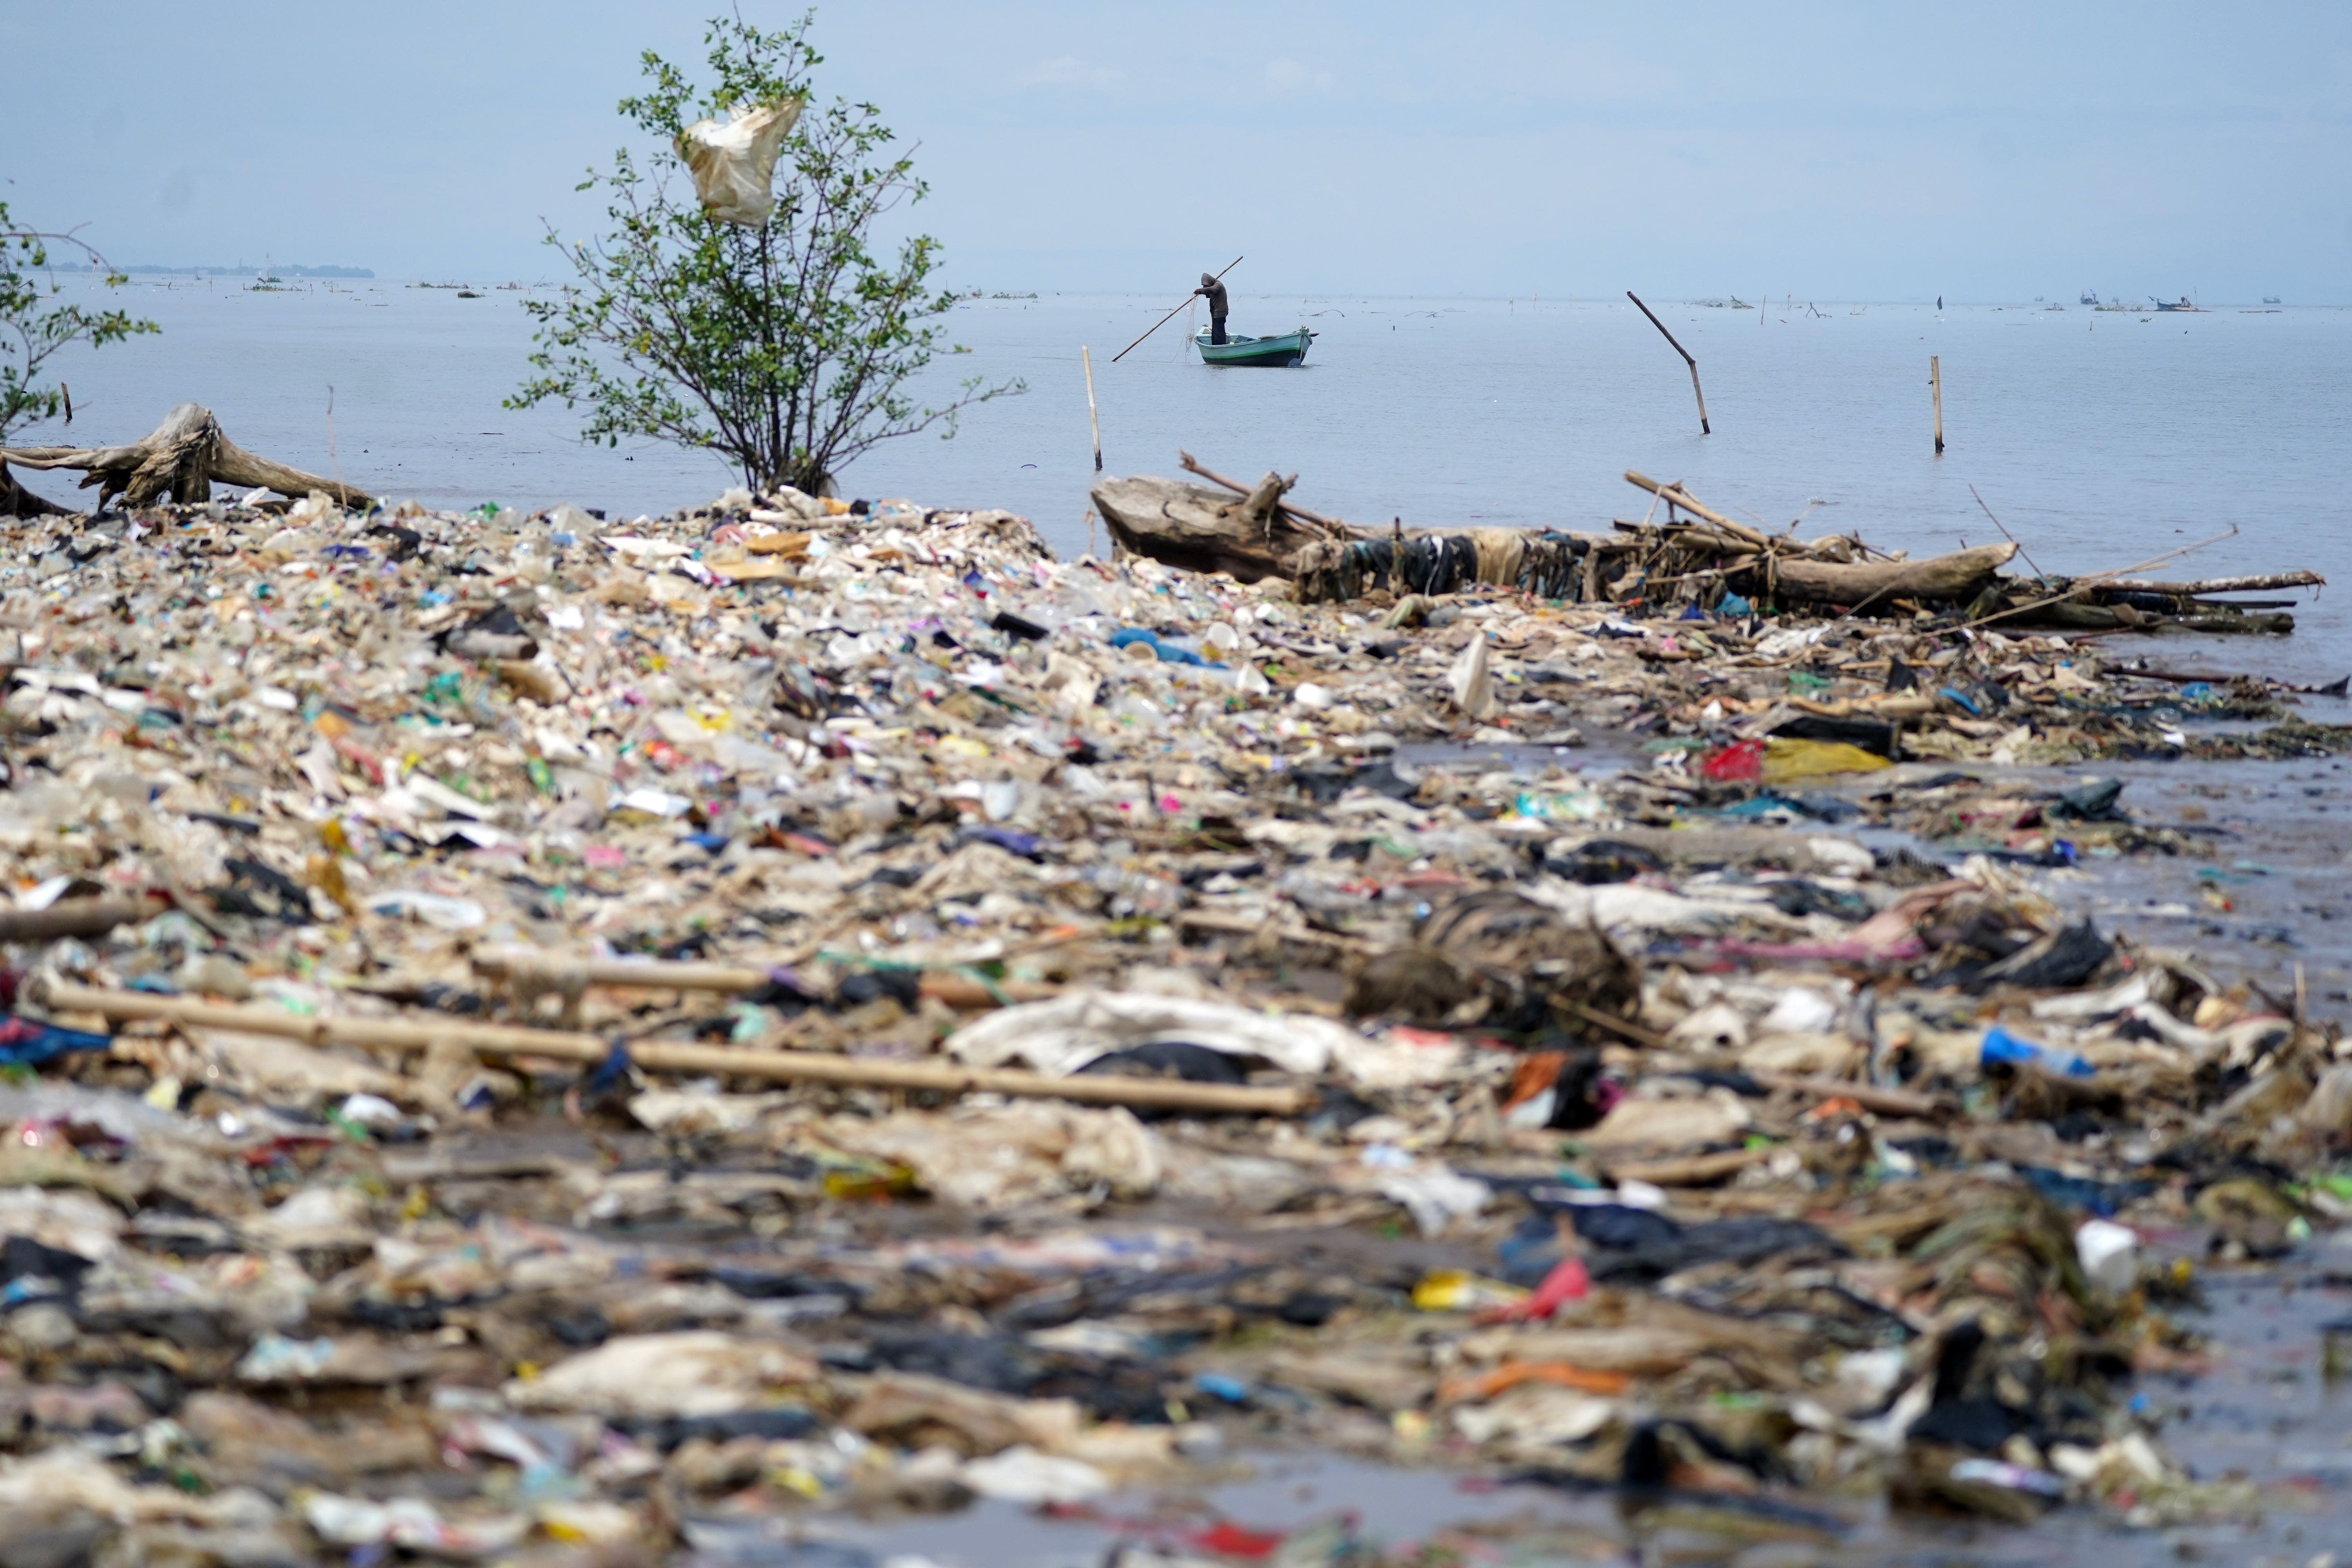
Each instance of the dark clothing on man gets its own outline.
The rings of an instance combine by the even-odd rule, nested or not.
[[[1207,299],[1211,316],[1211,341],[1213,344],[1227,343],[1226,322],[1228,309],[1228,297],[1226,289],[1217,278],[1204,272],[1202,276],[1202,286],[1193,292]]]

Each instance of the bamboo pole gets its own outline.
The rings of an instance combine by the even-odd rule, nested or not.
[[[1315,1103],[1309,1088],[1233,1086],[1107,1075],[1055,1077],[1027,1071],[967,1068],[942,1062],[887,1061],[817,1053],[642,1040],[625,1046],[630,1060],[645,1070],[960,1094],[982,1092],[1152,1110],[1273,1115],[1297,1115]],[[604,1062],[615,1045],[594,1035],[445,1019],[423,1021],[293,1015],[271,1006],[244,1007],[47,981],[34,984],[31,1000],[54,1014],[97,1014],[110,1020],[160,1020],[182,1028],[217,1029],[296,1039],[315,1047],[347,1046],[384,1052],[420,1053],[445,1044],[494,1056],[533,1056],[586,1063]]]
[[[555,994],[593,986],[743,994],[758,990],[775,977],[772,971],[757,967],[644,959],[570,959],[529,949],[493,947],[476,951],[470,962],[477,974],[499,983],[521,976]],[[918,982],[920,994],[963,1010],[985,1009],[1011,1002],[1045,1000],[1062,994],[1062,986],[1010,978],[984,983],[953,972],[926,971]]]
[[[147,921],[173,907],[161,894],[132,898],[65,899],[41,909],[0,910],[0,942],[44,942],[68,938],[83,938],[102,935],[121,925]]]
[[[1083,345],[1081,352],[1088,402],[1090,427],[1093,440],[1094,471],[1100,473],[1104,467],[1095,391],[1091,374],[1090,353],[1088,348]]]
[[[1711,433],[1695,358],[1686,351],[1638,296],[1629,289],[1626,294],[1665,338],[1669,343],[1686,362],[1692,379],[1704,436]]]
[[[1161,327],[1179,311],[1188,309],[1192,300],[1199,295],[1197,288],[1192,294],[1188,294],[1185,300],[1171,310],[1144,333],[1116,355],[1112,363],[1116,363]],[[1218,279],[1240,263],[1244,257],[1236,257],[1235,260],[1213,276]]]
[[[1931,372],[1930,376],[1934,412],[1934,452],[1939,456],[1944,452],[1945,445],[1942,424],[1939,356],[1931,355]]]
[[[2326,585],[2325,576],[2306,569],[2282,573],[2184,582],[2161,582],[2139,580],[2107,581],[2097,585],[2096,593],[2140,593],[2177,596],[2189,596]]]

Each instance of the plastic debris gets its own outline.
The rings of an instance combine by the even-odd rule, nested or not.
[[[677,138],[677,152],[689,166],[698,201],[706,214],[714,219],[744,226],[764,227],[773,208],[772,175],[779,151],[799,118],[804,100],[796,97],[764,105],[739,106],[725,122],[703,119],[688,127]]]
[[[2109,776],[2041,767],[2153,752],[2217,757],[2341,748],[2257,682],[2198,692],[2052,638],[1960,626],[1959,607],[1881,621],[1802,620],[1712,582],[1598,603],[1480,586],[1476,549],[1403,552],[1412,582],[1332,605],[1142,560],[1059,562],[1012,515],[743,491],[661,520],[246,501],[13,527],[0,595],[1,845],[18,905],[0,1027],[0,1407],[17,1414],[0,1509],[48,1508],[121,1562],[656,1553],[681,1541],[703,1561],[797,1561],[831,1542],[769,1526],[1002,1500],[1068,1520],[1139,1489],[1193,1489],[1262,1439],[1622,1488],[1631,1509],[1698,1507],[1832,1540],[1811,1493],[2025,1518],[2053,1506],[2196,1510],[2221,1496],[2172,1463],[2125,1369],[2189,1369],[2197,1347],[2168,1312],[2201,1273],[2289,1254],[2351,1211],[2352,1072],[2315,1013],[2122,933],[2079,893],[2102,859],[2197,858],[2223,898],[2259,879]],[[1290,1563],[1377,1560],[1354,1529],[1161,1524],[1135,1550]],[[2284,731],[2166,732],[2181,704]],[[1517,563],[1547,583],[1581,564],[1563,535]]]

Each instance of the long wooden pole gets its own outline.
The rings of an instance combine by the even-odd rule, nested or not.
[[[1624,476],[1628,482],[1646,490],[1742,540],[1761,547],[1769,542],[1760,532],[1696,501],[1677,485],[1662,483],[1630,468]]]
[[[1629,289],[1626,294],[1665,338],[1669,343],[1685,361],[1690,372],[1702,425],[1702,435],[1712,434],[1706,414],[1696,361],[1637,295]]]
[[[1218,1085],[1109,1075],[1050,1076],[1026,1071],[969,1068],[940,1062],[888,1061],[818,1053],[639,1040],[626,1045],[629,1059],[650,1071],[730,1076],[775,1081],[804,1081],[959,1094],[984,1092],[1160,1110],[1279,1115],[1297,1115],[1315,1103],[1314,1090],[1305,1088]],[[420,1021],[293,1015],[275,1007],[220,1006],[184,998],[52,983],[37,985],[33,999],[50,1012],[167,1022],[181,1027],[221,1029],[292,1038],[315,1046],[341,1045],[387,1052],[417,1053],[445,1043],[495,1056],[535,1056],[588,1063],[606,1060],[614,1045],[594,1035],[449,1020]]]
[[[1115,356],[1112,363],[1116,363],[1135,347],[1155,332],[1178,312],[1186,309],[1198,293],[1197,289],[1164,316],[1150,329]],[[1213,276],[1219,280],[1244,258],[1237,256],[1232,263]]]
[[[139,897],[63,900],[38,910],[0,910],[0,942],[45,942],[70,937],[79,938],[103,935],[121,925],[147,921],[173,907],[161,894]]]
[[[2306,569],[2275,574],[2183,582],[2164,582],[2132,580],[2106,582],[2099,585],[2100,591],[2144,593],[2179,596],[2189,596],[2309,586],[2325,586],[2326,581],[2322,574]]]
[[[1934,452],[1940,456],[1946,448],[1942,425],[1939,356],[1931,355],[1931,384],[1934,411]]]
[[[1084,368],[1089,411],[1090,430],[1092,434],[1094,453],[1094,470],[1098,473],[1104,468],[1094,385],[1091,378],[1090,351],[1082,344],[1082,364]]]

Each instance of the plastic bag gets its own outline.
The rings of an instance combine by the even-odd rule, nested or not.
[[[765,226],[773,206],[772,175],[781,143],[795,124],[805,100],[795,97],[746,110],[737,110],[725,123],[705,119],[687,128],[677,139],[677,149],[691,171],[698,201],[709,217],[753,228]]]
[[[1776,784],[1831,774],[1882,770],[1893,765],[1889,760],[1853,745],[1838,742],[1774,738],[1768,742],[1759,769],[1762,783]]]

